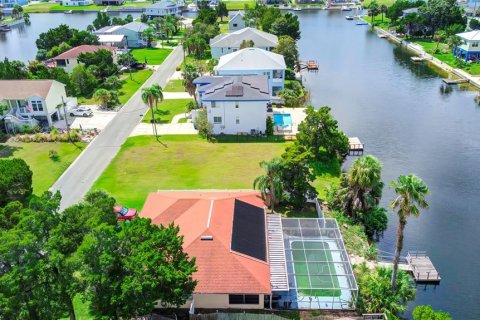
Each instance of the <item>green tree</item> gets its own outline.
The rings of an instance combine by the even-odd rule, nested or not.
[[[197,98],[196,95],[196,85],[193,83],[195,79],[199,77],[200,75],[199,71],[197,67],[191,64],[185,64],[185,65],[182,71],[183,85],[186,91],[191,95],[193,95],[196,104],[198,104]]]
[[[295,40],[289,36],[281,36],[279,38],[278,45],[274,48],[273,52],[283,55],[284,57],[287,68],[294,70],[298,69],[297,67],[299,64],[299,54],[297,46]]]
[[[416,291],[411,278],[409,274],[402,270],[399,272],[397,282],[397,290],[391,291],[390,280],[392,272],[392,268],[385,268],[381,267],[371,271],[365,266],[360,265],[357,278],[356,276],[359,289],[359,309],[364,313],[386,313],[389,317],[403,313],[406,309],[406,303],[414,299]]]
[[[106,79],[103,85],[106,89],[111,90],[119,90],[122,86],[122,82],[118,77],[118,76],[113,75],[106,78]]]
[[[475,30],[476,30],[480,29],[480,24],[479,20],[478,20],[474,18],[473,18],[469,21],[469,25],[470,29]]]
[[[152,43],[153,40],[155,36],[155,32],[153,28],[148,28],[144,30],[142,34],[143,39],[146,39],[147,43],[147,47],[151,47]]]
[[[6,80],[21,79],[26,79],[28,76],[28,71],[24,63],[20,61],[16,60],[11,61],[7,58],[5,57],[4,61],[0,61],[0,79]]]
[[[390,187],[394,189],[397,197],[391,202],[390,206],[393,210],[397,210],[399,221],[397,232],[397,237],[395,255],[391,282],[392,290],[396,291],[396,279],[400,257],[403,246],[404,230],[407,222],[407,218],[411,215],[418,217],[420,214],[420,209],[427,209],[429,206],[425,199],[425,197],[429,192],[427,185],[418,177],[412,174],[406,176],[404,175],[399,176],[398,179],[391,182]]]
[[[194,25],[198,23],[204,23],[202,24],[212,25],[217,23],[217,15],[216,11],[207,6],[200,9],[196,18],[193,20],[192,24]]]
[[[254,43],[253,40],[243,40],[241,44],[240,45],[240,49],[248,48],[250,47],[254,47]]]
[[[283,36],[288,36],[295,40],[299,40],[301,36],[300,28],[298,18],[297,16],[291,13],[286,14],[279,16],[281,17],[276,18],[271,27],[270,32],[278,36],[278,37]]]
[[[156,91],[155,104],[157,112],[158,110],[158,103],[163,101],[164,97],[163,94],[163,90],[161,86],[157,83],[153,84],[151,87],[152,89]]]
[[[85,263],[80,272],[87,285],[86,296],[90,302],[90,313],[97,317],[105,317],[111,319],[127,319],[150,313],[154,308],[155,302],[159,300],[170,305],[177,307],[185,303],[187,297],[191,295],[196,285],[196,281],[192,280],[192,275],[196,270],[194,258],[190,258],[182,249],[183,237],[178,234],[179,228],[172,225],[166,227],[152,224],[150,219],[137,218],[127,223],[120,223],[117,227],[104,225],[95,229],[92,234],[87,235],[79,251],[82,259]]]
[[[71,79],[72,83],[75,88],[76,95],[81,95],[85,96],[91,94],[97,83],[96,77],[92,74],[90,70],[87,70],[83,64],[78,64],[73,70],[71,75]]]
[[[15,159],[0,159],[0,207],[2,207],[9,203],[14,201],[25,202],[32,193],[33,192],[32,183],[32,176],[33,174],[26,162],[22,159],[13,158]]]
[[[438,30],[443,29],[449,26],[456,24],[462,25],[464,30],[466,23],[466,18],[462,15],[462,10],[457,4],[456,0],[430,0],[424,5],[419,8],[418,14],[421,18],[423,25],[427,27],[432,35]]]
[[[374,21],[375,17],[380,13],[380,8],[378,4],[375,0],[373,0],[368,7],[368,14],[371,18],[371,24],[372,28],[373,28],[375,24]]]
[[[376,232],[382,232],[386,230],[388,222],[387,212],[386,208],[374,207],[367,213],[362,215],[362,222],[364,226],[366,235],[367,234],[371,239]]]
[[[274,158],[269,161],[260,161],[260,167],[265,170],[265,174],[257,177],[253,183],[253,188],[261,191],[262,198],[270,207],[272,214],[274,211],[274,205],[280,201],[283,193],[283,187],[281,178],[283,163],[282,159],[278,158]]]
[[[312,184],[316,177],[309,165],[312,157],[311,153],[301,146],[297,144],[294,144],[286,148],[285,152],[281,155],[283,162],[281,172],[281,183],[286,194],[285,197],[286,202],[296,208],[301,208],[305,207],[306,201],[317,197],[318,193]]]
[[[439,44],[447,39],[447,34],[444,30],[440,30],[436,32],[433,37],[436,42],[436,46],[434,52],[435,53],[439,52],[438,51]]]
[[[55,28],[50,29],[46,32],[41,33],[36,41],[36,45],[38,49],[43,49],[48,51],[64,42],[69,44],[72,48],[73,47],[85,44],[86,45],[91,45],[98,44],[98,36],[87,31],[80,31],[76,29],[71,28],[64,24],[63,24]]]
[[[130,68],[139,62],[138,61],[135,57],[134,59],[133,55],[129,52],[128,53],[122,54],[119,55],[117,59],[117,63],[122,66],[124,66]]]
[[[146,87],[142,89],[142,95],[141,95],[143,102],[150,108],[152,120],[151,121],[153,127],[153,131],[157,139],[158,139],[157,129],[156,126],[155,119],[155,115],[153,107],[156,102],[160,99],[160,94],[156,87],[152,86],[150,87]]]
[[[195,126],[198,131],[200,136],[205,139],[210,140],[211,138],[212,133],[213,129],[213,125],[212,124],[208,122],[208,119],[206,109],[203,109],[198,112],[196,117],[195,120]]]
[[[111,51],[105,49],[101,49],[91,53],[83,53],[78,56],[78,61],[84,64],[92,73],[99,81],[104,81],[108,77],[118,72],[118,66],[114,62],[113,55]]]
[[[228,10],[225,2],[221,1],[217,4],[216,10],[218,18],[219,16],[221,20],[222,23],[224,17],[228,17]]]
[[[311,150],[317,160],[321,160],[321,157],[325,154],[330,157],[335,157],[340,160],[348,153],[349,146],[348,139],[344,133],[338,129],[338,124],[331,114],[331,108],[327,106],[322,107],[316,111],[313,106],[309,106],[305,111],[306,117],[299,126],[297,136],[298,142],[306,148]]]
[[[452,318],[448,313],[443,311],[439,311],[435,312],[431,306],[427,305],[428,306],[418,306],[414,308],[413,313],[413,320],[452,320]]]
[[[98,30],[104,27],[112,25],[112,22],[110,17],[107,12],[98,12],[96,17],[94,21],[93,22],[93,26],[94,26],[96,30]]]
[[[116,91],[112,91],[104,89],[97,89],[93,95],[94,100],[99,103],[102,108],[108,108],[113,107],[119,104],[118,93],[117,95]]]
[[[274,122],[272,118],[273,117],[268,116],[266,119],[266,130],[265,134],[268,136],[273,136],[274,132]]]

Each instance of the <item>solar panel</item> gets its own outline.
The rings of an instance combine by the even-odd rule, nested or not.
[[[226,96],[229,97],[239,97],[243,96],[243,91],[244,91],[242,86],[232,86],[231,90],[226,91]]]
[[[263,209],[245,202],[235,199],[233,225],[231,247],[232,250],[263,261],[267,262],[266,238],[265,233],[266,229],[265,224],[265,214]]]

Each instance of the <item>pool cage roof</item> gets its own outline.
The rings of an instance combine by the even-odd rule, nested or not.
[[[283,294],[280,302],[285,307],[303,309],[355,309],[358,292],[358,289],[349,258],[337,223],[335,219],[313,218],[282,218],[282,227],[289,292]]]

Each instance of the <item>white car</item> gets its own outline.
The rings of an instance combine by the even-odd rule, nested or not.
[[[93,116],[93,111],[89,108],[83,108],[79,107],[81,108],[77,108],[70,110],[70,116],[79,116],[88,117]]]

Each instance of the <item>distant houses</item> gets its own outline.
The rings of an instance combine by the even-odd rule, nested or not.
[[[110,50],[113,54],[115,60],[116,52],[116,48],[110,46],[90,45],[82,45],[73,48],[51,59],[51,62],[47,63],[48,66],[53,67],[60,67],[64,69],[67,73],[71,73],[76,66],[80,64],[78,60],[79,55],[83,53],[92,53],[97,51],[101,49]]]
[[[243,11],[230,11],[229,14],[229,30],[230,32],[239,30],[245,28],[244,13]]]
[[[134,21],[124,25],[107,26],[93,32],[98,36],[105,35],[122,35],[126,38],[124,40],[127,47],[131,48],[135,48],[142,47],[146,46],[146,42],[143,38],[143,33],[149,26],[144,23]]]
[[[125,1],[123,0],[94,0],[95,4],[98,5],[113,6],[120,5],[124,4]]]
[[[0,8],[12,8],[17,4],[21,6],[28,4],[28,0],[0,0]]]
[[[253,42],[253,47],[269,51],[273,50],[278,44],[278,36],[250,27],[248,27],[229,33],[221,34],[211,39],[210,42],[211,52],[212,58],[218,59],[222,56],[229,53],[235,52],[241,49],[242,44],[250,41]]]
[[[0,115],[0,119],[4,120],[7,132],[14,131],[15,127],[24,126],[22,125],[32,126],[43,123],[47,124],[50,128],[54,121],[60,118],[59,110],[57,108],[67,98],[65,90],[65,85],[55,80],[0,80],[0,104],[4,104],[8,106],[8,110]]]
[[[230,76],[235,75],[265,75],[268,77],[269,87],[269,91],[272,96],[276,96],[278,91],[283,90],[284,86],[285,73],[286,67],[284,58],[282,55],[257,48],[245,48],[229,54],[224,55],[220,57],[218,65],[213,68],[216,75],[226,75]]]
[[[92,0],[63,0],[62,3],[63,6],[85,6],[90,5],[94,3]]]
[[[480,30],[473,30],[475,31],[464,32],[456,35],[462,40],[461,44],[453,48],[453,55],[458,58],[467,61],[476,61],[474,62],[480,61]]]
[[[194,82],[197,86],[197,94],[201,103],[207,109],[207,118],[209,123],[213,124],[213,134],[248,134],[265,133],[266,125],[267,109],[271,100],[267,75],[246,75],[244,76],[204,76],[197,78]]]
[[[174,15],[181,16],[181,9],[184,5],[183,1],[161,0],[145,8],[145,13],[149,18],[162,17],[168,15]]]

